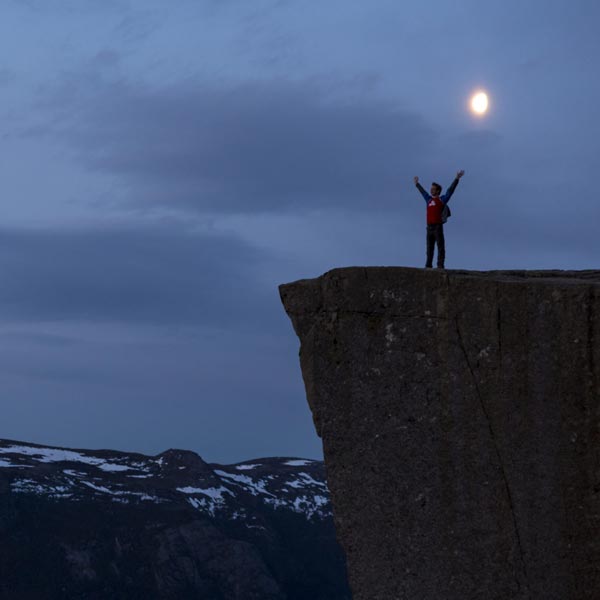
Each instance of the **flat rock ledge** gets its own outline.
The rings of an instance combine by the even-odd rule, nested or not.
[[[600,271],[442,271],[395,267],[335,268],[322,276],[279,286],[282,301],[301,343],[300,360],[308,400],[323,447],[338,536],[346,555],[354,600],[599,600],[600,588]]]

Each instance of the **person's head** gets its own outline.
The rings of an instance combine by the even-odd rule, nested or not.
[[[440,195],[442,191],[442,187],[439,183],[433,182],[432,181],[430,192],[432,196],[436,197]]]

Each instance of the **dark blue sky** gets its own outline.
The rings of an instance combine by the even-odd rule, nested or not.
[[[75,447],[102,447],[156,453],[170,447],[191,448],[209,460],[227,462],[268,455],[320,456],[297,362],[298,343],[278,299],[277,284],[352,265],[424,265],[424,203],[413,187],[412,176],[448,185],[459,168],[467,171],[452,200],[453,216],[446,229],[448,268],[598,268],[600,203],[596,195],[600,158],[600,59],[600,5],[591,0],[414,1],[184,0],[15,0],[4,3],[0,25],[0,396],[2,414],[0,437]],[[486,118],[475,118],[468,109],[469,96],[480,87],[488,91],[492,103]]]

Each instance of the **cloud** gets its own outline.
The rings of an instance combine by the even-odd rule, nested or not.
[[[66,231],[58,230],[0,230],[0,274],[3,282],[0,294],[0,309],[3,319],[28,320],[61,320],[116,321],[153,324],[192,324],[248,328],[251,314],[258,319],[267,309],[264,299],[270,290],[263,290],[256,281],[256,271],[264,258],[259,250],[231,236],[212,234],[197,234],[170,225],[164,226]],[[245,300],[239,303],[240,292]]]
[[[122,59],[122,57],[120,53],[112,49],[102,49],[96,53],[91,62],[91,68],[95,67],[100,69],[107,68],[112,68],[118,66]]]
[[[12,83],[16,80],[16,75],[14,71],[10,69],[4,68],[0,68],[0,87],[4,87]]]
[[[495,131],[487,129],[483,129],[479,130],[473,130],[463,133],[456,137],[456,141],[459,146],[468,147],[475,153],[491,148],[497,147],[502,141],[502,136]]]
[[[43,0],[13,0],[13,4],[17,5],[20,8],[24,7],[33,11],[42,13],[61,14],[85,14],[91,11],[96,12],[103,12],[117,10],[123,10],[127,8],[128,4],[127,0],[105,0],[100,3],[88,0],[62,0],[58,3],[50,3]]]
[[[117,176],[130,187],[132,201],[141,205],[177,207],[199,212],[246,213],[275,212],[303,212],[322,207],[362,210],[392,206],[397,193],[400,167],[412,170],[426,155],[436,135],[420,116],[360,94],[345,94],[353,99],[337,100],[333,82],[328,90],[314,82],[293,83],[281,80],[242,84],[229,88],[191,81],[158,89],[125,83],[107,83],[87,75],[82,78],[71,77],[46,105],[60,115],[50,131],[76,150],[80,161],[90,169]]]

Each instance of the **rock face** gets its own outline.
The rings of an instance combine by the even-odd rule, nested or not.
[[[335,539],[328,492],[321,461],[285,458],[266,458],[230,465],[209,464],[193,452],[171,449],[157,456],[108,451],[73,450],[0,440],[0,599],[5,600],[154,600],[171,600],[349,600],[343,554]]]
[[[283,304],[301,341],[300,359],[304,381],[317,432],[321,436],[338,537],[345,551],[354,600],[426,599],[431,600],[598,600],[600,592],[600,271],[502,271],[490,272],[438,271],[404,268],[350,268],[332,270],[321,277],[280,286]]]

